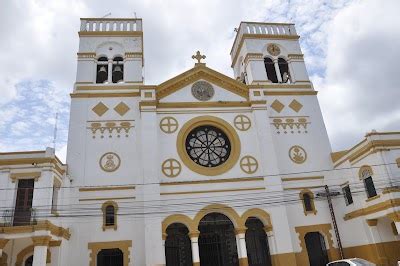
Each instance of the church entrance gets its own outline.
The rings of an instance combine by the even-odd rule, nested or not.
[[[165,247],[166,263],[167,266],[193,266],[192,258],[191,241],[188,235],[189,231],[186,226],[180,223],[175,223],[168,226],[166,230],[167,236],[165,243]]]
[[[264,224],[258,219],[254,217],[249,217],[245,224],[247,228],[245,236],[247,252],[249,266],[272,266],[269,248],[267,235],[264,229]]]
[[[199,228],[200,233],[199,240],[200,266],[238,266],[239,264],[234,227],[230,219],[225,215],[218,213],[211,213],[203,217],[204,218],[200,221]]]
[[[329,261],[326,248],[325,243],[324,237],[318,232],[310,232],[305,235],[305,239],[306,247],[309,259],[310,266],[325,266]]]

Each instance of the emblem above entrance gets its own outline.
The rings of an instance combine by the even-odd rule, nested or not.
[[[191,89],[192,93],[193,96],[198,100],[203,101],[207,101],[211,99],[214,95],[214,90],[213,86],[209,83],[205,81],[198,81],[193,84]]]

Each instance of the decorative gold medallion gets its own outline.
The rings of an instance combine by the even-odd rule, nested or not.
[[[198,100],[203,101],[207,101],[211,99],[214,95],[214,90],[213,86],[209,83],[205,81],[198,81],[193,84],[191,89],[192,93],[193,96]]]
[[[251,121],[247,116],[243,115],[237,115],[234,119],[234,125],[238,130],[243,131],[247,131],[251,126]]]
[[[242,171],[248,174],[252,174],[256,172],[258,168],[258,161],[253,157],[249,155],[245,155],[240,161],[240,167]]]
[[[109,110],[109,109],[106,105],[101,102],[100,101],[97,105],[92,108],[92,111],[98,115],[100,117]]]
[[[162,164],[162,165],[161,169],[164,175],[168,177],[175,177],[179,175],[181,171],[181,166],[180,162],[175,159],[170,159],[172,158],[165,160]]]
[[[307,158],[307,154],[306,152],[301,146],[295,145],[296,146],[292,146],[289,150],[289,156],[290,158],[294,163],[301,164],[305,162]]]
[[[117,170],[120,166],[121,162],[120,158],[116,153],[110,152],[106,152],[108,153],[103,154],[100,159],[99,162],[101,169],[106,172],[113,172]]]
[[[273,56],[278,56],[280,53],[280,49],[278,45],[276,44],[272,44],[274,43],[270,44],[267,47],[267,49],[268,53],[272,55]]]
[[[171,117],[164,117],[160,122],[160,128],[163,132],[168,134],[173,133],[178,129],[178,122],[175,118]]]

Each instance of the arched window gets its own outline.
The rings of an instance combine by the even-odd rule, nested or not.
[[[264,229],[264,225],[258,218],[254,217],[249,217],[246,221],[245,225],[247,228],[245,235],[247,254],[249,266],[272,266],[269,248],[267,235]]]
[[[309,260],[309,265],[312,266],[326,265],[329,261],[324,237],[318,232],[307,232],[304,237]]]
[[[111,201],[107,202],[105,202],[102,207],[103,215],[103,231],[111,228],[115,230],[117,229],[117,213],[118,207],[116,203]]]
[[[108,81],[108,59],[105,57],[100,57],[97,61],[96,83],[100,84],[104,83]]]
[[[360,168],[359,175],[360,179],[362,179],[364,183],[364,185],[366,192],[368,198],[371,198],[377,196],[377,194],[373,180],[372,175],[373,175],[372,168],[369,166],[363,166]]]
[[[287,83],[290,82],[290,77],[288,64],[286,60],[282,58],[279,58],[278,60],[278,64],[281,76],[282,81],[283,83]]]
[[[308,190],[305,190],[300,193],[300,198],[302,201],[305,215],[312,214],[316,214],[317,211],[316,211],[314,203],[314,197],[312,192]]]
[[[189,231],[186,226],[180,223],[173,223],[167,227],[166,231],[167,237],[165,241],[165,246],[166,266],[193,266],[192,258],[191,241],[188,235]]]
[[[273,83],[278,83],[278,79],[277,77],[275,68],[274,63],[271,58],[266,57],[265,59],[264,57],[264,62],[267,74],[268,79]]]
[[[120,249],[116,248],[112,249],[102,249],[97,255],[97,266],[123,266],[123,253]]]
[[[123,62],[123,58],[119,56],[118,56],[113,59],[112,76],[112,82],[114,83],[118,83],[123,82]]]

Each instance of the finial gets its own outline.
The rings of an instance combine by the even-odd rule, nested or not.
[[[196,63],[200,64],[201,63],[201,59],[205,59],[206,57],[205,55],[201,55],[199,50],[198,52],[197,50],[196,55],[192,55],[192,59],[196,59],[198,62]]]

